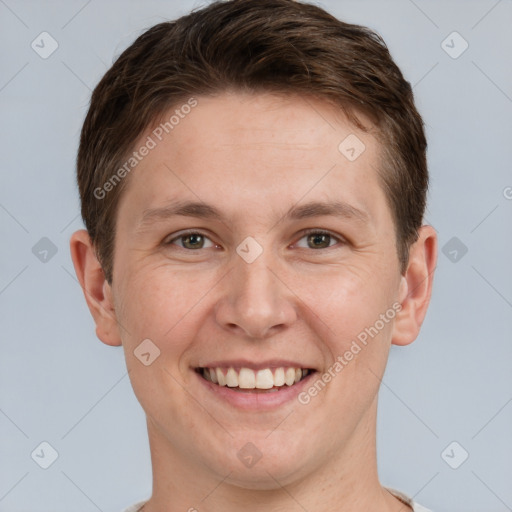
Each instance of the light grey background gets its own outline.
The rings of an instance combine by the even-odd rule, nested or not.
[[[0,142],[1,146],[0,219],[1,234],[0,275],[1,350],[0,359],[0,512],[116,512],[151,493],[151,471],[144,414],[132,392],[121,347],[108,347],[95,338],[94,326],[73,270],[67,243],[72,232],[82,227],[74,171],[79,132],[92,89],[122,50],[150,25],[179,16],[202,4],[190,1],[46,1],[0,0]],[[440,250],[432,303],[419,339],[411,347],[393,347],[380,395],[378,440],[379,466],[382,483],[399,488],[436,512],[499,512],[512,510],[512,346],[511,339],[512,317],[512,124],[512,4],[511,0],[451,1],[346,1],[325,0],[320,4],[343,20],[367,25],[381,32],[399,66],[414,87],[418,105],[427,125],[431,182],[427,220],[439,232]],[[34,462],[30,454],[45,440],[60,454],[46,471]],[[60,46],[45,60],[30,47],[43,30],[49,32]],[[51,240],[58,253],[39,253],[42,262],[31,250],[43,236]],[[470,46],[457,58],[450,57],[463,48],[463,40],[451,33],[456,30]],[[470,456],[457,470],[449,467],[461,462],[465,449]],[[469,250],[463,256],[461,243]]]

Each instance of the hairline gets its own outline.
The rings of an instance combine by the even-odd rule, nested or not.
[[[287,84],[281,84],[269,86],[241,87],[231,84],[225,86],[204,93],[193,91],[187,92],[176,96],[163,108],[154,113],[124,153],[115,160],[112,169],[118,168],[128,157],[149,132],[165,117],[168,112],[177,107],[191,97],[199,99],[205,97],[214,99],[227,94],[234,94],[256,96],[269,94],[287,100],[291,98],[308,100],[313,99],[329,105],[336,118],[345,122],[357,129],[365,131],[375,138],[377,145],[377,156],[379,164],[376,168],[371,166],[376,172],[379,185],[384,195],[392,219],[395,237],[395,246],[402,273],[404,264],[401,245],[408,243],[400,240],[399,226],[394,209],[394,204],[389,194],[389,188],[386,178],[390,179],[392,171],[391,155],[386,149],[386,136],[383,129],[364,110],[347,101],[342,103],[325,94],[302,91]],[[119,184],[114,192],[117,196],[106,213],[110,213],[110,217],[107,221],[111,228],[109,236],[110,260],[110,284],[112,284],[115,255],[115,245],[120,204],[131,181],[131,175],[138,170],[134,168]],[[359,122],[359,126],[347,115],[347,111]],[[363,116],[366,124],[360,122]]]

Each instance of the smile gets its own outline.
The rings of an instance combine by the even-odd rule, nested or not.
[[[310,374],[313,370],[294,367],[262,368],[256,371],[252,369],[244,367],[237,369],[232,367],[226,368],[217,367],[215,368],[208,368],[203,367],[195,369],[205,380],[222,387],[229,387],[236,391],[252,390],[272,392],[276,392],[286,386],[290,387],[299,382]]]

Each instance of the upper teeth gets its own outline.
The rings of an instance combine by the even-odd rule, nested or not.
[[[273,369],[268,368],[255,371],[251,369],[243,367],[238,371],[231,367],[226,370],[222,368],[202,368],[202,375],[207,379],[221,386],[236,387],[247,389],[269,389],[275,386],[280,387],[284,385],[290,386],[299,381],[308,374],[308,370],[299,368],[287,368],[281,367]]]

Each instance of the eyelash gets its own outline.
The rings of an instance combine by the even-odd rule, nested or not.
[[[305,237],[313,234],[322,235],[326,235],[337,241],[337,244],[324,248],[316,249],[310,249],[317,251],[322,250],[331,249],[335,248],[338,244],[345,245],[347,244],[346,240],[339,236],[333,234],[332,232],[321,229],[315,229],[313,228],[302,231],[299,240]],[[177,236],[163,243],[165,246],[174,245],[173,242],[175,241],[191,235],[199,235],[206,238],[214,243],[208,236],[200,231],[191,230],[187,230],[182,232]],[[190,252],[195,252],[200,250],[198,249],[189,249],[182,247],[177,246],[182,250]]]

